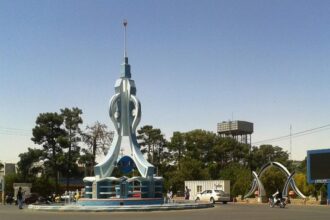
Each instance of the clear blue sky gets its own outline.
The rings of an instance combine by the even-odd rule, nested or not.
[[[18,154],[35,145],[30,141],[32,129],[40,112],[57,112],[64,107],[80,107],[83,111],[84,126],[99,121],[113,128],[107,115],[108,101],[114,93],[114,82],[118,78],[123,55],[123,36],[122,19],[128,19],[128,55],[132,70],[132,77],[135,81],[138,89],[137,95],[142,104],[142,125],[150,124],[161,129],[168,139],[174,131],[187,131],[199,128],[216,132],[217,122],[231,119],[252,121],[256,129],[252,137],[253,142],[289,134],[290,123],[294,133],[330,123],[330,1],[252,0],[203,1],[197,0],[140,1],[60,0],[53,1],[49,0],[0,0],[0,160],[9,162],[18,160]],[[330,129],[292,139],[293,159],[304,159],[307,149],[330,148]],[[289,139],[271,143],[289,150]]]

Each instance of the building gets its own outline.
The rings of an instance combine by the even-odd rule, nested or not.
[[[4,203],[4,186],[5,188],[4,176],[0,176],[0,202],[3,203]]]
[[[32,183],[15,183],[13,184],[14,192],[14,198],[17,198],[17,194],[20,186],[22,189],[23,196],[29,196],[31,193]]]
[[[185,181],[185,189],[187,186],[190,191],[190,195],[189,199],[191,200],[195,200],[198,193],[200,193],[204,191],[205,190],[209,190],[213,189],[218,190],[222,190],[226,193],[230,194],[230,181],[228,180],[196,180],[192,181]]]
[[[14,163],[4,163],[4,175],[13,174],[15,174],[17,169],[16,168],[16,164]]]
[[[4,162],[3,167],[0,171],[0,202],[2,203],[4,202],[5,194],[4,190],[5,188],[5,175],[11,174],[15,174],[16,172],[16,164],[14,163],[5,163]]]

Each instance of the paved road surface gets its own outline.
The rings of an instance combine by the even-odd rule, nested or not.
[[[240,220],[322,220],[330,220],[330,206],[299,206],[289,205],[286,209],[274,208],[270,208],[266,205],[238,204],[230,204],[224,205],[220,204],[213,208],[194,210],[166,211],[140,212],[130,212],[126,213],[116,212],[88,212],[84,213],[80,212],[53,212],[33,211],[26,209],[20,210],[15,206],[6,206],[0,205],[0,220],[57,220],[61,219],[66,220],[125,220],[131,219],[138,220],[146,220],[150,219],[157,220],[167,220],[171,219],[188,220],[213,220],[217,219]]]

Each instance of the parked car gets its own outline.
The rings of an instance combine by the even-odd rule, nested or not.
[[[196,201],[207,201],[211,203],[220,202],[221,202],[224,204],[225,204],[231,200],[230,195],[221,190],[206,190],[201,193],[197,194],[196,199]]]

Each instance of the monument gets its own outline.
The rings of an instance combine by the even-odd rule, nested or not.
[[[115,133],[113,141],[104,160],[94,167],[95,176],[91,177],[85,177],[83,180],[85,184],[85,198],[79,200],[78,204],[85,205],[126,205],[149,204],[163,204],[162,194],[163,186],[163,178],[155,176],[155,167],[146,160],[141,152],[136,136],[136,130],[141,118],[141,106],[140,102],[136,96],[136,88],[134,80],[131,79],[131,69],[128,60],[126,48],[126,35],[127,21],[124,19],[124,61],[121,67],[120,77],[115,84],[115,93],[110,100],[109,105],[109,116],[115,128]],[[140,175],[129,178],[125,176],[117,177],[111,176],[116,166],[122,173],[126,175],[136,169]]]
[[[279,169],[285,174],[287,178],[285,182],[284,187],[282,191],[282,195],[284,198],[288,198],[288,192],[290,185],[292,189],[296,194],[296,195],[303,199],[307,198],[306,197],[298,188],[295,183],[295,181],[293,177],[295,175],[295,171],[294,170],[291,174],[288,170],[284,165],[278,162],[268,162],[262,166],[258,174],[254,171],[252,171],[253,179],[250,191],[244,196],[245,199],[253,195],[258,188],[258,202],[267,202],[269,198],[266,198],[266,194],[265,189],[260,179],[265,172],[265,171],[271,167],[275,167]]]

